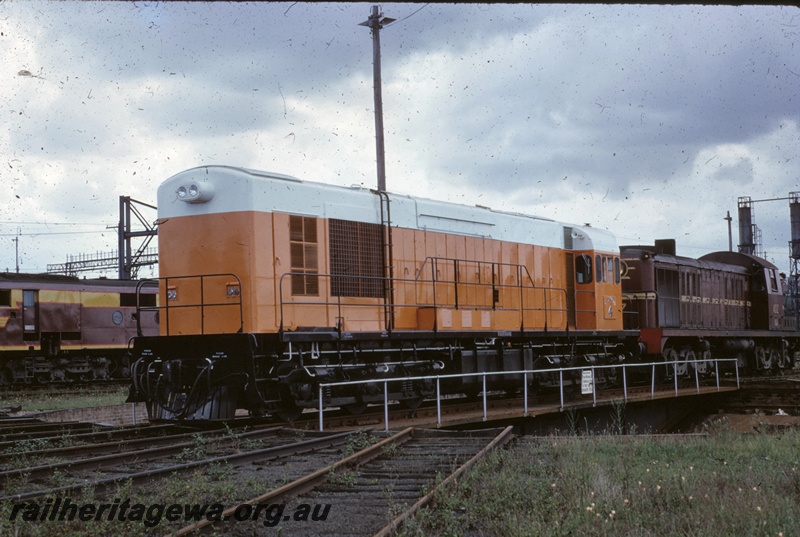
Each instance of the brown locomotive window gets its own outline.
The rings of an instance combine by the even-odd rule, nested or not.
[[[329,222],[331,282],[331,292],[333,296],[368,298],[380,298],[384,296],[384,282],[382,278],[383,264],[381,248],[381,240],[382,226],[375,224],[332,219]]]
[[[11,290],[0,290],[0,307],[11,307]]]
[[[776,292],[777,293],[779,289],[778,286],[778,282],[775,270],[773,269],[768,269],[769,274],[770,288],[772,292]]]
[[[289,216],[290,236],[290,258],[292,294],[297,295],[317,296],[319,292],[318,275],[318,245],[316,225],[316,219],[312,217]]]

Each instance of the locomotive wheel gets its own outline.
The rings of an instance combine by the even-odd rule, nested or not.
[[[664,362],[666,362],[667,378],[672,378],[674,374],[679,377],[686,375],[687,371],[687,367],[686,362],[680,362],[681,358],[676,349],[669,347],[663,351]]]
[[[302,414],[302,409],[298,407],[293,403],[286,403],[283,408],[279,410],[271,413],[276,417],[282,421],[287,422],[293,422],[297,420]]]
[[[302,409],[295,402],[288,385],[282,385],[280,388],[281,397],[280,408],[270,412],[279,419],[286,422],[292,422],[298,419],[302,413]]]
[[[775,367],[782,368],[782,354],[780,350],[775,348],[772,348],[768,351],[769,355],[769,359],[770,363]]]
[[[777,362],[778,368],[782,369],[786,368],[789,361],[788,351],[777,350]]]
[[[712,356],[710,350],[705,350],[700,354],[699,359],[704,361],[697,363],[698,372],[702,375],[710,374]]]
[[[695,353],[692,349],[688,348],[683,348],[680,353],[680,357],[681,361],[677,365],[677,373],[679,377],[683,377],[688,376],[690,367],[695,368],[697,363],[693,361],[697,358]]]
[[[755,350],[756,364],[757,368],[764,370],[769,370],[772,366],[772,356],[765,347],[761,346],[757,346]]]

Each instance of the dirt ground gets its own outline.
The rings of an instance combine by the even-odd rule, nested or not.
[[[739,432],[748,433],[780,432],[782,430],[800,428],[800,416],[782,415],[766,415],[758,413],[746,414],[734,414],[727,413],[723,414],[717,414],[708,418],[706,422],[716,421],[724,418],[727,422],[729,427],[734,430]]]

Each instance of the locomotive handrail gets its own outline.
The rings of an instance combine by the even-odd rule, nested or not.
[[[494,289],[520,289],[520,303],[518,307],[499,307],[495,304],[489,305],[473,304],[468,309],[483,310],[520,311],[520,328],[524,331],[524,311],[544,311],[546,327],[553,311],[566,314],[566,308],[547,308],[547,299],[550,293],[563,293],[566,304],[566,290],[561,288],[535,286],[527,268],[522,265],[480,262],[487,265],[492,264],[513,267],[524,270],[532,285],[530,287],[517,284],[470,282],[461,282],[457,280],[437,280],[433,263],[430,264],[434,271],[430,280],[421,280],[419,271],[416,278],[392,278],[393,285],[405,283],[414,285],[428,283],[432,284],[432,304],[418,303],[403,303],[387,302],[384,298],[384,305],[391,309],[400,308],[438,307],[436,296],[436,281],[447,283],[490,287]],[[279,334],[285,331],[285,314],[284,305],[307,306],[336,306],[336,331],[341,335],[343,322],[342,307],[371,307],[373,303],[343,303],[341,298],[380,298],[378,297],[350,297],[339,294],[326,293],[331,299],[335,296],[336,300],[313,300],[324,295],[293,295],[293,298],[302,300],[285,300],[284,295],[285,278],[295,276],[309,276],[309,273],[287,272],[280,275],[278,287],[279,313]],[[523,289],[539,290],[544,293],[545,308],[525,308]],[[313,277],[330,280],[337,278],[350,278],[385,282],[387,278],[379,276],[370,276],[339,274],[317,273]],[[438,330],[435,315],[433,331]],[[457,303],[453,305],[457,309],[464,306]],[[523,279],[518,277],[518,282]]]
[[[137,336],[142,337],[143,333],[141,325],[141,312],[146,311],[154,311],[158,312],[158,305],[154,306],[141,306],[140,301],[141,289],[147,285],[153,285],[158,286],[158,279],[149,278],[151,279],[142,279],[137,282],[135,294],[136,298],[136,314]]]
[[[629,291],[624,292],[622,296],[623,302],[628,301],[632,303],[645,301],[645,317],[644,321],[646,327],[650,320],[648,314],[648,307],[651,301],[656,301],[659,299],[658,292],[654,289],[645,290],[644,288],[639,290]],[[626,313],[629,317],[636,315],[641,320],[641,315],[639,311],[631,311]],[[641,328],[641,322],[638,322],[635,329]],[[642,297],[635,295],[645,295]],[[633,298],[628,298],[629,296],[633,296]]]
[[[323,300],[313,300],[316,296],[318,299],[320,295],[292,295],[296,298],[301,297],[305,299],[298,301],[285,301],[283,296],[284,286],[284,281],[287,277],[296,276],[309,276],[309,273],[287,272],[280,276],[278,285],[279,313],[279,333],[283,333],[285,329],[284,322],[284,305],[289,304],[297,306],[336,306],[336,316],[337,320],[335,329],[341,336],[343,325],[342,306],[355,307],[373,307],[375,303],[342,303],[342,298],[365,298],[376,299],[381,297],[355,297],[345,296],[341,294],[335,295],[337,301]],[[364,280],[376,280],[384,282],[389,278],[374,276],[369,276],[338,274],[316,273],[314,277],[331,280],[335,278],[348,278]],[[388,308],[418,308],[419,304],[407,304],[391,303],[384,301],[384,305]],[[392,278],[393,282],[414,282],[414,279]]]
[[[200,308],[200,333],[205,335],[205,316],[207,308],[237,306],[239,311],[239,324],[238,333],[243,332],[243,319],[242,288],[241,280],[235,273],[216,273],[185,276],[164,277],[156,279],[142,280],[142,282],[163,282],[165,303],[152,307],[141,307],[141,311],[155,311],[159,313],[164,310],[165,334],[170,336],[170,310],[189,308]],[[170,305],[171,300],[169,293],[170,282],[174,282],[199,278],[199,303],[194,303]],[[234,295],[225,297],[233,300],[226,302],[205,302],[205,290],[206,280],[211,278],[224,278],[235,279],[234,287],[239,291]],[[138,303],[139,288],[137,284],[137,311],[139,310]]]
[[[565,304],[567,297],[567,290],[561,287],[537,286],[534,281],[526,265],[522,264],[497,262],[433,256],[427,256],[423,261],[416,275],[415,281],[427,282],[429,280],[421,280],[425,267],[430,261],[431,271],[431,282],[433,286],[433,306],[436,307],[436,291],[435,287],[437,281],[454,285],[454,307],[459,310],[458,295],[458,285],[491,287],[493,294],[493,302],[490,309],[512,310],[520,312],[520,329],[524,332],[524,311],[545,311],[545,331],[549,323],[550,313],[559,312],[566,314],[567,308],[552,309],[547,306],[548,298],[552,292],[563,293]],[[459,264],[476,264],[479,270],[481,266],[491,266],[492,272],[492,282],[476,282],[462,281],[459,277]],[[497,308],[494,293],[497,288],[519,288],[520,308]],[[524,308],[524,289],[538,290],[543,292],[544,308]],[[496,283],[496,267],[508,267],[516,269],[517,284]],[[439,262],[453,263],[453,280],[437,279],[438,266]],[[530,287],[523,284],[523,271],[525,276],[530,284]]]
[[[474,377],[482,377],[483,422],[488,420],[486,378],[490,376],[503,375],[523,375],[523,416],[528,417],[528,375],[552,375],[558,372],[559,380],[560,411],[565,411],[564,373],[583,371],[591,371],[593,407],[597,407],[597,387],[595,370],[621,368],[623,381],[623,402],[628,403],[627,368],[646,367],[651,368],[651,380],[650,397],[652,401],[655,396],[655,370],[657,366],[665,367],[672,366],[674,382],[674,391],[676,398],[679,394],[677,369],[679,364],[694,364],[696,394],[700,392],[699,367],[695,364],[714,362],[716,386],[717,391],[721,391],[719,371],[719,363],[730,362],[734,365],[736,384],[736,389],[740,389],[739,364],[737,358],[717,358],[709,360],[681,360],[632,364],[592,365],[545,369],[532,369],[454,374],[417,376],[318,383],[318,400],[319,432],[324,431],[323,400],[324,389],[336,386],[348,386],[364,384],[383,384],[384,403],[383,401],[385,430],[389,431],[389,414],[388,383],[393,382],[406,382],[436,380],[437,427],[442,427],[441,404],[442,396],[440,383],[441,379],[450,379]]]

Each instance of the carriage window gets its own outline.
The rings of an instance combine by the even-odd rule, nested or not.
[[[149,307],[156,306],[156,294],[152,293],[140,293],[138,299],[138,306],[143,307]],[[137,297],[136,293],[120,293],[120,307],[137,307]]]
[[[576,282],[581,284],[592,283],[592,257],[585,255],[580,255],[576,257],[575,264]]]
[[[319,292],[318,275],[318,247],[316,223],[316,219],[311,217],[290,216],[289,224],[290,232],[290,258],[292,294],[297,295],[317,296]]]

